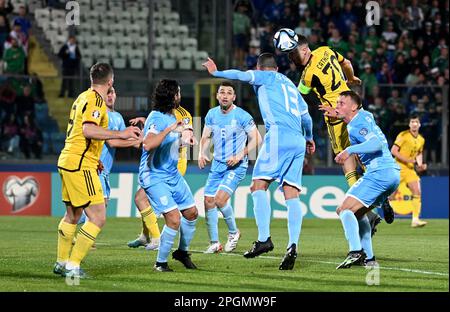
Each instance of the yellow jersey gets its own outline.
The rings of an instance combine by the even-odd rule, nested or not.
[[[341,54],[332,50],[327,46],[323,46],[318,48],[311,52],[311,56],[303,71],[298,88],[302,94],[307,94],[312,90],[317,94],[320,100],[323,105],[329,105],[335,109],[339,94],[350,89],[347,85],[342,69],[340,65],[345,59]],[[330,123],[339,122],[339,119],[326,117],[326,121]]]
[[[422,153],[425,142],[425,140],[419,133],[416,138],[408,129],[399,133],[394,143],[399,149],[399,153],[403,156],[409,158],[414,159],[421,153]],[[401,169],[410,169],[414,170],[414,163],[409,163],[405,164],[396,158],[396,160],[399,165]]]
[[[192,128],[192,117],[190,113],[185,109],[183,107],[179,106],[178,108],[174,109],[174,114],[178,122],[181,121],[186,128]],[[179,161],[187,161],[187,147],[181,147],[179,151]]]
[[[90,89],[80,94],[73,104],[71,109],[69,121],[66,134],[65,145],[58,159],[58,169],[74,172],[78,171],[82,168],[97,168],[104,142],[104,140],[87,139],[83,134],[82,128],[84,123],[93,123],[106,129],[108,128],[108,117],[106,104],[101,95],[94,90]]]

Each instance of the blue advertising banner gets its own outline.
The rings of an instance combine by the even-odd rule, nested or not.
[[[307,218],[337,219],[335,209],[344,199],[347,186],[344,176],[303,176],[303,186],[300,198],[303,214]],[[140,216],[134,204],[134,194],[139,187],[136,173],[112,173],[110,176],[111,196],[106,214],[111,217],[125,217]],[[422,182],[422,201],[423,205],[422,218],[448,218],[449,210],[448,177],[423,177]],[[235,210],[236,218],[253,218],[253,205],[250,191],[251,175],[247,175],[240,185],[231,199],[231,203]],[[200,216],[204,216],[203,193],[207,175],[193,172],[185,177],[194,195]],[[273,218],[287,218],[287,212],[284,202],[283,194],[277,188],[277,184],[273,183],[269,190],[268,195],[271,201]],[[61,182],[59,174],[52,172],[52,216],[62,216],[65,211],[64,205],[61,201]]]

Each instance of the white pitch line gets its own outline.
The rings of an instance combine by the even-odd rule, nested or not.
[[[448,276],[450,275],[447,273],[439,272],[425,271],[414,269],[399,268],[393,267],[384,267],[380,266],[379,268],[381,269],[399,271],[422,274],[427,275]],[[338,265],[339,263],[327,261],[312,260],[304,259],[300,261],[317,263],[328,264]],[[271,259],[278,260],[282,257],[268,256],[258,256],[258,258]],[[219,255],[232,256],[243,256],[239,254],[228,253],[219,253]],[[195,250],[189,250],[189,251],[197,253],[203,253],[203,251]]]

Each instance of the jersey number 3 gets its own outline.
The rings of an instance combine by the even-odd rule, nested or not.
[[[284,94],[286,111],[287,111],[291,113],[297,117],[301,116],[300,115],[298,104],[298,90],[290,86],[286,86],[285,84],[281,84],[282,89]]]

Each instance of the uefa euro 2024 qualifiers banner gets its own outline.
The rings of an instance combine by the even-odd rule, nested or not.
[[[337,218],[335,211],[337,206],[343,201],[347,187],[344,176],[304,176],[302,191],[300,197],[303,213],[306,218],[326,218],[333,219]],[[139,188],[137,180],[137,174],[131,173],[112,173],[110,177],[111,195],[107,211],[108,216],[127,217],[140,215],[133,202],[135,191]],[[423,201],[422,218],[448,218],[449,208],[448,177],[424,177],[422,181]],[[235,210],[236,218],[253,218],[253,204],[250,192],[251,175],[247,175],[240,185],[231,199],[231,203]],[[194,195],[200,216],[204,217],[203,193],[207,175],[205,174],[192,173],[185,176],[188,183]],[[270,188],[268,194],[271,200],[272,218],[286,218],[287,214],[283,194],[277,188],[277,183],[273,183]],[[61,182],[59,174],[52,172],[52,204],[51,215],[61,217],[64,213],[64,206],[61,201]],[[405,211],[404,207],[410,206],[410,194],[405,193],[405,189],[401,187],[403,194],[397,193],[395,204],[403,208],[401,212]]]
[[[19,216],[24,215],[61,216],[65,213],[64,205],[61,200],[61,180],[59,174],[54,172],[0,172],[0,184],[3,193],[0,197],[0,215],[8,215]],[[337,218],[335,210],[344,198],[347,186],[344,176],[318,176],[303,176],[303,187],[300,197],[303,212],[306,218]],[[138,188],[137,173],[112,173],[110,177],[111,191],[111,196],[107,211],[109,217],[131,217],[138,216],[138,212],[134,204],[134,193]],[[448,176],[444,177],[422,177],[422,218],[448,218],[449,208]],[[253,203],[250,193],[251,175],[247,175],[231,199],[237,218],[253,218]],[[185,177],[193,192],[200,215],[204,217],[203,196],[204,185],[208,174],[198,173],[189,173]],[[275,182],[268,191],[271,201],[273,218],[286,218],[287,214],[283,196]],[[410,215],[411,197],[406,186],[401,186],[392,204],[399,214]]]

